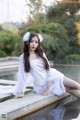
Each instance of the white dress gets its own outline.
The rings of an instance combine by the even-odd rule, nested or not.
[[[44,69],[44,63],[42,59],[43,58],[33,59],[35,60],[30,60],[30,63],[31,69],[29,73],[25,72],[24,69],[23,54],[22,54],[19,59],[19,65],[18,74],[18,78],[17,83],[15,87],[15,91],[12,93],[15,95],[22,93],[20,92],[25,92],[26,87],[30,85],[32,82],[33,84],[33,91],[37,92],[35,93],[41,93],[39,94],[43,93],[44,89],[45,90],[47,83],[47,81],[50,81],[51,83],[50,89],[49,93],[51,94],[52,93],[59,96],[64,95],[62,94],[66,93],[66,91],[63,83],[64,77],[64,75],[60,72],[53,68],[49,68],[49,70]]]

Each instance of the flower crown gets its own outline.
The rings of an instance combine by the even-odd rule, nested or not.
[[[31,33],[30,32],[26,32],[23,37],[23,41],[25,42],[28,41]],[[42,42],[43,38],[41,34],[37,34],[39,38],[40,42]]]

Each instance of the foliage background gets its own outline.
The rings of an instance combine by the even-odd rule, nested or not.
[[[19,26],[17,26],[18,30],[19,31],[13,30],[7,30],[3,29],[2,24],[0,27],[0,57],[9,56],[19,56],[22,52],[22,38],[25,32],[29,31],[34,32],[41,33],[44,38],[43,42],[41,43],[43,48],[47,55],[48,59],[55,62],[56,63],[66,63],[79,64],[80,62],[80,46],[79,41],[80,41],[77,37],[79,31],[80,30],[76,29],[76,23],[80,23],[80,16],[79,12],[80,8],[80,4],[70,4],[63,4],[55,3],[50,6],[45,6],[45,12],[42,11],[43,6],[42,5],[42,1],[34,0],[29,0],[29,3],[25,3],[29,6],[30,10],[30,16],[29,14],[27,23],[23,23]]]

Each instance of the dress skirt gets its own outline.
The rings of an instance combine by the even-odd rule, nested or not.
[[[65,87],[63,83],[64,77],[65,77],[64,74],[63,74],[57,70],[53,68],[50,68],[50,72],[49,79],[51,83],[49,94],[53,94],[59,96],[60,96],[66,93]],[[42,86],[43,85],[38,84],[34,84],[34,91],[38,93],[43,93],[43,92],[46,88],[46,84]]]

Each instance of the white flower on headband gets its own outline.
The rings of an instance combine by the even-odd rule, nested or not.
[[[30,32],[26,32],[24,36],[23,35],[23,40],[24,42],[28,41],[30,36]]]
[[[38,36],[40,40],[40,42],[42,42],[43,38],[41,34],[38,34]]]
[[[26,32],[23,37],[23,40],[24,42],[28,41],[31,33],[30,32]],[[41,43],[42,39],[43,41],[43,36],[42,38],[41,34],[37,34]]]

